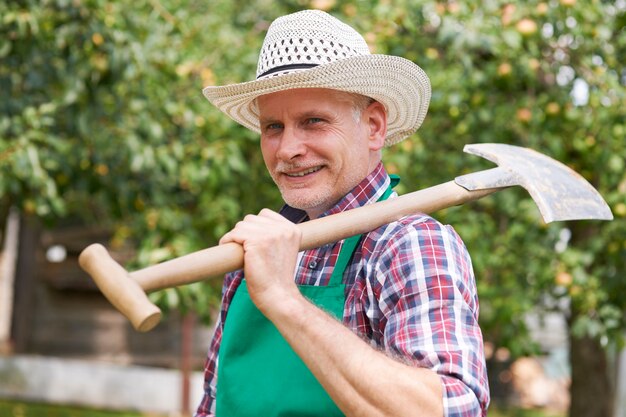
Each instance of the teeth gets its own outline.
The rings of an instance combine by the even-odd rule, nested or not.
[[[318,167],[314,167],[307,170],[295,173],[287,173],[286,175],[290,176],[291,177],[301,177],[320,170],[322,168]]]

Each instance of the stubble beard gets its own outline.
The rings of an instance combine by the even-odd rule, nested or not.
[[[335,174],[331,182],[327,181],[313,188],[295,188],[281,185],[274,174],[273,179],[277,186],[285,203],[294,208],[306,211],[322,209],[324,212],[331,208],[342,198],[356,186],[362,179],[359,174],[351,169],[348,173],[339,178],[339,174]],[[323,169],[332,169],[327,166]]]

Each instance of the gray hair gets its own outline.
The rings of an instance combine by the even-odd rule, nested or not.
[[[352,97],[353,103],[353,115],[356,122],[360,119],[363,112],[367,107],[376,101],[376,100],[370,97],[353,93],[349,93]]]

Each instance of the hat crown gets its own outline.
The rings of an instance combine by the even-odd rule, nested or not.
[[[257,71],[257,79],[280,75],[325,64],[347,58],[363,55],[369,55],[370,51],[363,37],[351,27],[328,14],[317,10],[306,10],[278,18],[270,25],[259,56]]]

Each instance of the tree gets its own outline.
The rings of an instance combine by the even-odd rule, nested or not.
[[[242,66],[233,64],[242,59],[238,51],[247,47],[247,40],[259,37],[249,31],[251,20],[259,17],[228,2],[216,2],[206,11],[204,2],[188,1],[164,5],[158,1],[109,2],[103,0],[59,1],[2,3],[0,85],[12,98],[0,104],[0,210],[4,217],[10,206],[17,206],[25,216],[35,216],[48,224],[80,218],[82,222],[108,225],[114,232],[110,246],[138,248],[134,266],[151,264],[211,245],[239,218],[261,205],[277,207],[278,202],[257,150],[255,136],[227,121],[201,97],[201,87],[216,81],[214,72],[223,74],[223,82],[243,77],[242,73],[255,59],[252,52]],[[207,303],[219,293],[209,284],[198,284],[176,291],[161,292],[155,296],[174,307],[196,305],[208,315]],[[231,22],[233,27],[224,27],[224,21]]]
[[[436,217],[456,227],[473,256],[481,300],[481,320],[486,340],[520,355],[536,352],[526,330],[525,314],[536,309],[560,310],[567,314],[572,343],[572,416],[608,416],[607,349],[615,346],[626,324],[623,273],[626,261],[626,190],[624,134],[626,130],[624,2],[577,1],[509,3],[504,1],[386,1],[294,0],[245,2],[181,0],[81,0],[0,2],[0,89],[11,97],[0,104],[0,216],[4,216],[11,206],[48,224],[71,221],[105,224],[113,231],[110,246],[136,248],[132,267],[144,266],[215,244],[221,235],[247,213],[280,205],[279,197],[263,167],[256,136],[228,120],[200,96],[202,86],[251,80],[264,32],[274,17],[307,7],[322,8],[345,19],[364,33],[374,52],[402,55],[421,65],[431,77],[433,93],[429,114],[422,128],[411,138],[385,152],[388,168],[403,175],[400,192],[426,187],[463,173],[488,167],[486,161],[460,154],[464,143],[499,142],[531,147],[569,164],[599,189],[612,208],[616,221],[544,224],[524,190],[509,190],[464,207],[442,211]],[[162,306],[197,310],[206,320],[219,295],[219,280],[154,294]],[[581,372],[591,357],[601,359],[601,363]],[[582,348],[592,351],[575,361]]]
[[[482,323],[488,339],[498,346],[507,346],[517,355],[531,352],[524,318],[531,309],[562,310],[567,316],[570,330],[572,378],[570,416],[609,416],[612,399],[607,348],[615,346],[624,327],[624,285],[620,271],[626,270],[626,248],[623,243],[626,209],[624,165],[626,150],[624,143],[625,124],[624,7],[614,3],[564,1],[558,2],[529,2],[522,4],[502,2],[397,2],[385,12],[387,19],[372,22],[372,30],[392,35],[378,45],[382,52],[400,53],[423,65],[431,76],[434,91],[429,118],[415,141],[409,142],[397,154],[399,170],[416,179],[445,176],[477,166],[467,158],[452,156],[467,142],[502,142],[534,148],[570,165],[597,187],[608,201],[618,219],[610,223],[590,222],[544,225],[530,199],[523,193],[503,193],[460,210],[448,210],[441,218],[457,226],[474,256],[482,305]]]

